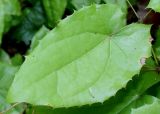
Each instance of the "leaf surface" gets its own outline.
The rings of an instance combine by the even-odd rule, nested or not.
[[[150,0],[149,4],[148,4],[147,8],[151,8],[157,12],[160,12],[160,0]]]
[[[48,19],[48,22],[49,26],[53,28],[61,19],[63,15],[67,4],[67,0],[42,0],[45,11]]]
[[[42,26],[46,21],[46,16],[45,16],[41,2],[42,1],[36,0],[34,5],[32,6],[34,7],[29,8],[25,8],[22,13],[23,13],[22,18],[17,26],[14,27],[11,32],[10,39],[13,39],[17,41],[18,42],[22,42],[22,41],[27,45],[29,45],[34,35]]]
[[[6,96],[9,88],[14,78],[15,73],[16,73],[19,68],[19,66],[13,66],[11,63],[11,61],[7,54],[3,51],[1,49],[0,54],[1,52],[0,61],[1,59],[0,64],[0,113],[6,110],[11,107],[11,103],[10,105],[6,100]],[[22,112],[23,110],[23,105],[18,105],[20,106],[17,106],[6,112],[4,113],[7,114],[18,114]]]
[[[142,66],[141,61],[142,58],[150,57],[150,51],[151,45],[149,41],[150,35],[150,26],[141,24],[132,24],[124,27],[125,23],[124,14],[116,5],[107,4],[105,5],[95,5],[84,8],[65,19],[54,29],[43,38],[37,47],[27,58],[17,74],[8,94],[8,100],[11,102],[26,102],[37,105],[48,105],[56,108],[61,107],[65,107],[78,106],[100,102],[103,102],[116,94],[118,90],[126,86],[127,82],[132,79],[133,76],[139,72]]]

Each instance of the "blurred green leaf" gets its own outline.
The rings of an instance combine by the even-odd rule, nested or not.
[[[14,78],[16,72],[18,71],[19,67],[20,66],[14,66],[11,62],[9,55],[6,53],[1,49],[0,52],[0,113],[6,110],[11,107],[11,104],[6,101],[6,96],[8,92],[8,88],[9,89],[12,82]],[[20,106],[17,106],[9,111],[8,111],[4,114],[20,114],[23,110],[24,106],[23,108],[23,105],[18,105]]]
[[[160,0],[150,0],[149,4],[148,4],[147,8],[152,8],[154,11],[159,12],[160,12]]]
[[[134,108],[131,109],[131,114],[160,114],[160,100],[154,97],[150,96],[144,96],[140,99],[138,99],[140,100],[136,102],[139,102],[135,104],[137,105],[138,104],[144,104],[142,106]]]
[[[160,62],[160,29],[159,27],[155,34],[156,40],[155,38],[155,42],[153,46],[153,47],[155,51],[156,56]]]
[[[24,9],[22,18],[21,19],[20,24],[18,25],[14,28],[12,30],[11,36],[12,38],[18,40],[16,41],[21,41],[25,42],[25,44],[29,45],[34,35],[46,21],[46,19],[44,15],[44,13],[41,2],[39,1],[37,1],[35,5],[34,4],[33,8],[28,8]]]
[[[157,85],[159,86],[153,89],[156,91],[156,95],[155,96],[160,99],[160,85]]]
[[[10,64],[11,64],[11,61],[9,56],[6,52],[1,49],[0,50],[0,62],[4,62]]]
[[[1,45],[2,36],[4,32],[4,25],[5,27],[4,20],[4,14],[1,14],[0,12],[0,24],[1,22],[0,27],[0,43]],[[0,11],[1,11],[1,10],[0,9]]]
[[[14,57],[11,58],[12,63],[14,66],[18,66],[22,64],[23,63],[23,59],[22,55],[18,54],[15,54]]]
[[[14,21],[14,16],[20,16],[21,12],[20,4],[18,0],[0,0],[0,43],[1,45],[1,40],[3,33],[6,33],[9,29],[10,27],[17,24],[15,20]]]
[[[155,50],[156,56],[160,62],[160,46],[158,47],[156,47]]]
[[[16,106],[13,108],[10,107],[12,106],[11,104],[7,103],[6,99],[4,99],[6,98],[2,96],[0,92],[0,114],[18,114],[22,114],[22,112],[24,111],[24,107],[25,106],[21,105]],[[10,111],[5,111],[10,108],[12,109],[8,110]],[[4,111],[6,113],[3,113]],[[1,112],[2,112],[2,113],[1,113]]]
[[[84,6],[88,6],[92,4],[96,4],[94,3],[98,4],[102,1],[100,0],[71,0],[72,5],[77,9],[79,9],[83,7]]]
[[[32,39],[32,40],[29,52],[32,52],[35,48],[36,46],[37,48],[37,44],[38,45],[40,40],[49,32],[49,29],[44,26],[42,26],[37,33],[36,33]]]
[[[54,25],[58,25],[57,24],[61,19],[64,13],[65,9],[67,5],[67,0],[42,0],[43,2],[43,4],[45,11],[46,14],[48,19],[48,26],[52,28],[56,26]]]
[[[127,7],[128,9],[126,0],[104,0],[105,4],[106,3],[116,4],[121,7],[124,12],[127,13]]]

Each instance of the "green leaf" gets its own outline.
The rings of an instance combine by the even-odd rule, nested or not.
[[[11,59],[12,63],[14,66],[18,66],[22,64],[23,62],[23,60],[22,55],[18,54],[15,54]]]
[[[155,50],[156,56],[160,62],[160,46],[158,47],[156,47]]]
[[[11,107],[11,103],[10,105],[6,100],[6,96],[9,88],[14,78],[14,76],[19,67],[16,67],[6,63],[0,63],[0,112],[2,112],[7,109]],[[14,108],[6,113],[4,114],[20,114],[18,113],[22,112],[23,108],[22,108],[23,106],[22,105],[17,107],[19,107],[18,111],[16,108]]]
[[[1,40],[3,33],[7,32],[12,25],[15,25],[13,16],[19,16],[21,14],[21,10],[19,1],[17,0],[0,0],[0,24],[1,22],[0,27],[0,43],[1,45]]]
[[[127,82],[132,79],[133,76],[139,72],[142,66],[141,59],[149,57],[150,53],[151,45],[149,41],[150,35],[150,26],[141,24],[134,24],[124,27],[125,20],[124,17],[124,13],[115,5],[106,4],[102,5],[95,5],[84,8],[65,19],[53,30],[46,35],[34,51],[28,56],[17,74],[8,94],[8,100],[11,102],[27,102],[36,105],[49,105],[55,108],[62,107],[78,106],[100,102],[103,102],[116,94],[118,90],[126,86]]]
[[[143,91],[148,89],[155,84],[157,84],[160,80],[159,76],[158,74],[154,72],[151,72],[147,73],[147,72],[143,75],[146,75],[143,77],[147,79],[142,79],[144,80],[140,83],[137,84],[139,85],[135,87],[139,87],[135,90],[130,90],[131,91],[133,92],[134,91],[134,92],[133,96],[131,92],[129,92],[131,93],[126,95],[130,95],[130,96],[127,98],[131,98],[132,95],[132,99],[128,99],[128,102],[126,97],[125,99],[126,99],[124,103],[123,102],[123,106],[126,106],[122,108],[124,109],[122,110],[121,110],[119,114],[126,114],[131,113],[131,109],[138,106],[138,103],[141,98],[141,95],[144,94],[145,91]],[[155,78],[155,82],[153,78],[153,76]],[[116,112],[116,107],[115,110]],[[150,82],[151,80],[151,84]],[[136,85],[136,82],[135,83]]]
[[[159,86],[154,89],[156,92],[156,97],[160,99],[160,86],[158,85]]]
[[[56,109],[49,107],[36,106],[32,107],[27,114],[32,114],[32,113],[34,109],[35,114],[45,114],[43,113],[52,114],[118,114],[130,114],[131,112],[131,108],[137,108],[134,106],[137,106],[137,103],[146,90],[159,82],[160,82],[160,76],[154,71],[146,71],[146,67],[153,67],[155,66],[153,61],[152,59],[148,59],[146,64],[147,64],[143,69],[140,74],[139,76],[135,76],[132,81],[130,81],[127,85],[127,87],[117,92],[116,95],[102,104],[89,106],[85,106],[78,108],[79,107],[67,108],[69,109],[64,108]],[[139,104],[143,105],[142,104],[141,101]]]
[[[0,24],[1,22],[0,27],[0,45],[1,43],[2,37],[4,30],[4,15],[2,14],[0,14]]]
[[[6,101],[5,97],[4,97],[0,95],[0,113],[3,114],[23,114],[21,113],[25,110],[24,109],[23,105],[19,105],[13,108],[10,107],[13,106],[12,105],[6,102]],[[12,108],[11,109],[7,111],[5,110],[10,109],[8,108]],[[3,113],[4,112],[6,113]]]
[[[67,0],[42,0],[45,11],[48,19],[48,25],[53,28],[61,19],[64,13],[65,9],[67,5]]]
[[[11,64],[11,61],[9,56],[4,50],[0,49],[0,61],[6,63]]]
[[[15,74],[19,68],[19,66],[15,66],[11,64],[11,61],[9,55],[2,50],[0,50],[0,113],[6,110],[11,107],[11,103],[10,105],[6,100],[6,97],[8,90],[9,89],[12,82],[14,78]],[[23,110],[24,109],[23,105],[18,105],[20,106],[17,106],[6,112],[4,113],[7,114],[20,114]]]
[[[49,32],[49,29],[44,26],[42,26],[39,30],[34,36],[32,39],[31,45],[30,48],[29,52],[30,50],[30,52],[34,50],[35,48],[36,46],[37,48],[37,44],[38,45],[40,40]]]
[[[83,7],[84,6],[88,6],[95,3],[98,4],[102,1],[100,0],[71,0],[71,4],[73,4],[73,6],[77,9],[79,9]]]
[[[126,0],[104,0],[105,3],[108,3],[115,4],[121,7],[123,11],[127,13],[127,4]]]
[[[142,103],[148,101],[152,103],[148,104],[145,104],[140,107],[136,108],[133,108],[131,112],[131,114],[159,114],[160,112],[160,100],[154,97],[150,96],[144,96],[144,99],[143,97],[141,101]]]
[[[150,0],[149,4],[148,4],[147,8],[150,8],[157,12],[160,12],[160,0]]]
[[[15,67],[11,65],[4,63],[0,63],[0,71],[1,69],[0,76],[0,83],[1,81],[0,85],[0,89],[4,89],[8,90],[11,84],[14,77],[15,72],[17,71],[18,67]]]
[[[155,54],[158,60],[160,61],[160,29],[159,27],[155,33],[155,39],[156,39],[154,44],[153,45],[153,49],[154,47]]]

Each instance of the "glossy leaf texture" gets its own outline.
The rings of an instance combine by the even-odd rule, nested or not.
[[[150,35],[150,26],[141,24],[133,24],[125,26],[124,14],[120,8],[115,5],[109,4],[102,5],[95,5],[83,8],[69,17],[60,22],[57,27],[47,34],[40,42],[34,51],[28,56],[17,74],[8,94],[8,101],[13,102],[27,102],[36,105],[48,105],[56,108],[63,107],[80,106],[99,102],[103,102],[116,94],[117,91],[126,86],[127,82],[132,79],[133,76],[139,72],[142,66],[141,59],[149,57],[150,53],[151,45],[149,41]]]
[[[60,21],[64,13],[65,9],[67,5],[67,0],[41,0],[43,1],[43,5],[48,19],[48,25],[52,28]]]
[[[16,24],[16,20],[15,22],[13,16],[19,16],[21,13],[20,4],[18,0],[10,0],[12,1],[8,0],[1,0],[0,3],[0,43],[1,45],[1,40],[3,33],[7,32],[11,26]]]
[[[102,1],[100,0],[71,0],[71,4],[77,9],[79,9],[85,6],[88,6],[96,3],[97,4],[98,4]]]
[[[15,54],[11,59],[12,64],[15,66],[19,66],[23,63],[23,59],[22,55],[18,54]]]
[[[148,4],[147,8],[150,8],[157,12],[160,12],[160,0],[150,0],[149,4]]]

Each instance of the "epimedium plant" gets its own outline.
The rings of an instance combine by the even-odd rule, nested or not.
[[[160,76],[158,50],[160,46],[158,33],[156,33],[156,43],[152,44],[151,25],[143,24],[141,19],[132,5],[132,2],[128,0],[106,0],[102,1],[98,0],[73,0],[69,1],[65,0],[52,0],[32,1],[28,0],[33,6],[38,3],[41,9],[43,19],[42,26],[34,36],[29,49],[25,57],[25,61],[23,63],[21,55],[16,55],[10,59],[10,58],[3,50],[0,57],[2,62],[0,66],[1,75],[0,76],[0,109],[1,113],[16,114],[24,112],[28,114],[111,114],[159,114],[160,112],[159,86]],[[160,13],[160,0],[150,0],[149,5],[146,7],[152,9],[142,18],[145,18],[153,10]],[[136,23],[127,24],[127,19],[128,5],[132,10],[140,21]],[[20,3],[15,0],[12,3],[7,0],[2,0],[2,7],[1,8],[11,6],[8,8],[18,7],[14,12],[20,12]],[[35,23],[29,19],[26,21],[26,15],[20,20],[16,18],[14,21],[22,21],[19,23],[9,25],[8,29],[13,26],[23,28],[23,21],[30,23]],[[69,16],[62,19],[65,9],[75,12]],[[4,32],[4,28],[6,15],[3,14],[4,18],[3,27],[0,27],[2,36]],[[154,90],[154,94],[150,92]]]
[[[150,48],[151,46],[149,41],[150,35],[149,36],[150,27],[145,25],[137,24],[132,24],[127,26],[123,28],[125,20],[123,17],[123,14],[120,9],[110,4],[104,5],[94,5],[83,9],[75,13],[71,16],[60,22],[58,26],[52,31],[43,39],[41,41],[37,47],[26,59],[24,63],[21,68],[17,74],[8,94],[8,99],[14,102],[18,101],[23,102],[27,101],[33,104],[40,105],[46,104],[55,107],[65,107],[76,106],[95,103],[98,102],[103,102],[110,97],[114,95],[120,88],[125,87],[126,83],[136,74],[137,74],[142,65],[141,64],[141,59],[146,58],[150,56]],[[140,34],[143,32],[142,36],[136,36],[138,32]],[[95,22],[98,18],[102,19],[96,23]],[[51,57],[51,59],[43,59],[46,57]],[[87,17],[87,19],[85,15],[90,15],[91,18]],[[38,96],[36,97],[31,97],[33,94]],[[40,101],[39,96],[43,96]],[[62,60],[59,62],[56,60]],[[35,70],[39,67],[39,70]],[[52,88],[51,90],[46,88]],[[35,90],[37,90],[35,94],[34,93]],[[140,42],[142,39],[143,43]],[[61,51],[59,54],[59,49]],[[45,92],[40,92],[43,90]],[[81,21],[78,19],[81,18]],[[96,29],[99,28],[99,31]],[[119,59],[116,57],[119,56]],[[104,12],[106,12],[104,16]],[[119,20],[117,23],[117,19]],[[54,39],[50,38],[54,37]],[[137,52],[137,48],[139,49]],[[80,25],[77,27],[75,26]],[[130,46],[131,48],[127,47]],[[105,86],[103,85],[108,84]]]

